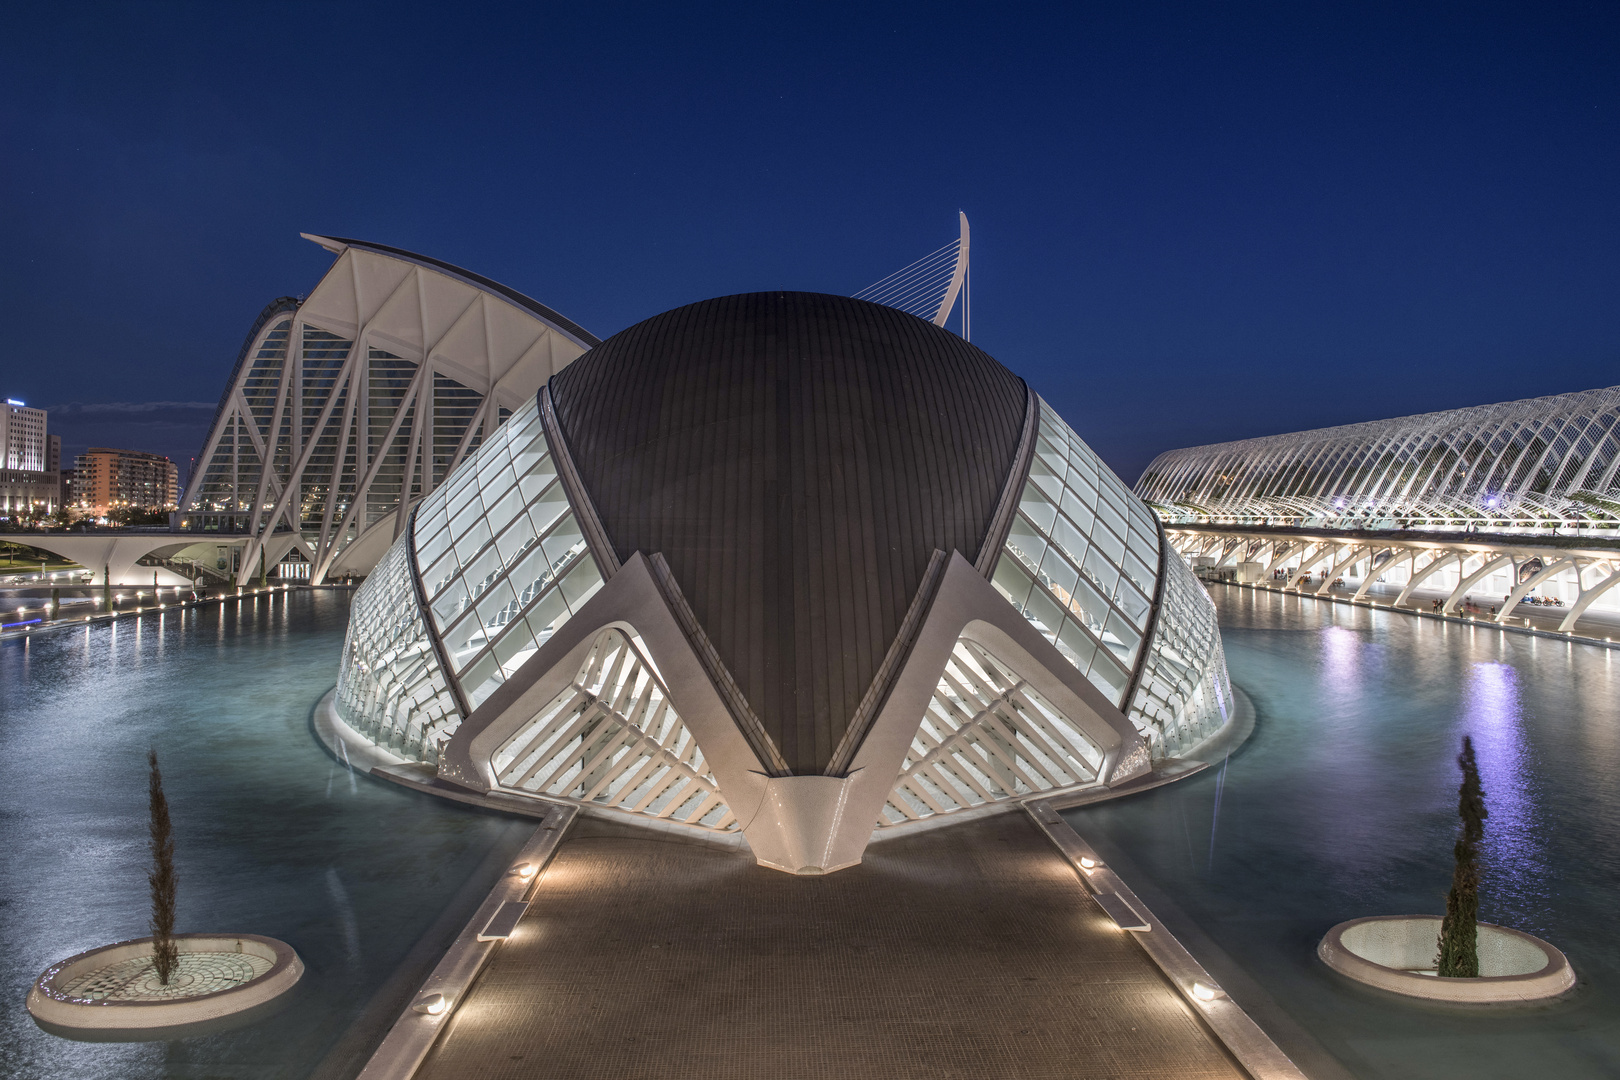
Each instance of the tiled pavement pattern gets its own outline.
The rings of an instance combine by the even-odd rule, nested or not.
[[[796,877],[756,867],[746,852],[652,837],[628,827],[580,819],[548,870],[519,934],[501,947],[418,1076],[432,1080],[533,1077],[620,1080],[793,1080],[797,1078],[1234,1078],[1242,1074],[1139,948],[1096,909],[1059,855],[1020,812],[873,843],[862,865],[822,878]]]

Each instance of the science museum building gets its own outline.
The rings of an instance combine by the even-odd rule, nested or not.
[[[273,304],[249,337],[186,508],[194,518],[247,520],[260,543],[308,560],[321,576],[361,572],[332,706],[337,723],[450,790],[540,803],[562,801],[625,821],[745,840],[760,864],[795,873],[826,873],[857,863],[874,835],[1015,800],[1137,782],[1225,726],[1234,711],[1213,605],[1148,508],[1020,377],[933,318],[870,300],[791,291],[708,298],[654,317],[600,342],[541,304],[453,266],[381,246],[313,236],[340,257],[309,299]],[[284,465],[242,478],[243,448]],[[388,408],[373,416],[378,371]]]

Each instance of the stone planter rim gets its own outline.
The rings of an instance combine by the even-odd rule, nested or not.
[[[1443,917],[1435,915],[1386,915],[1350,919],[1331,928],[1318,945],[1318,957],[1332,969],[1356,981],[1402,995],[1434,1001],[1467,1004],[1508,1004],[1540,1001],[1560,996],[1574,987],[1577,978],[1564,952],[1542,939],[1511,928],[1483,922],[1477,924],[1481,932],[1506,936],[1536,947],[1546,958],[1546,963],[1537,971],[1521,974],[1457,978],[1423,974],[1379,964],[1356,953],[1343,943],[1345,933],[1361,926],[1382,922],[1419,922],[1433,925],[1436,938]]]
[[[102,967],[149,952],[153,938],[145,937],[116,942],[81,952],[49,966],[35,982],[26,999],[29,1012],[43,1027],[89,1032],[156,1032],[204,1024],[263,1006],[292,989],[302,977],[305,965],[290,945],[270,937],[248,934],[195,933],[174,935],[181,953],[248,951],[271,962],[270,970],[240,985],[193,996],[153,1001],[90,999],[65,994],[59,987],[94,966]],[[247,951],[238,947],[246,942],[258,947]]]

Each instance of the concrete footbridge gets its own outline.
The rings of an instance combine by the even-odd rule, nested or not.
[[[245,535],[217,535],[175,530],[102,529],[67,532],[20,530],[0,532],[0,539],[46,551],[82,566],[94,574],[98,582],[104,579],[113,586],[151,585],[154,568],[140,563],[151,555],[179,568],[168,570],[192,581],[202,572],[219,579],[230,573],[235,555],[252,538]],[[266,538],[266,566],[274,568],[298,541],[296,533]],[[196,572],[183,573],[188,568]]]

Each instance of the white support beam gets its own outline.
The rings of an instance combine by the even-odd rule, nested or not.
[[[1356,561],[1365,553],[1370,553],[1371,549],[1368,545],[1358,545],[1350,545],[1347,549],[1342,549],[1345,553],[1333,563],[1324,577],[1323,582],[1316,590],[1317,595],[1325,595],[1329,593],[1333,582],[1342,571]]]
[[[1572,558],[1552,563],[1519,584],[1513,589],[1505,600],[1495,619],[1499,623],[1505,622],[1513,609],[1539,584],[1565,570],[1576,569],[1577,591],[1580,586],[1579,563]]]
[[[1393,553],[1398,549],[1390,548],[1391,556],[1382,566],[1374,567],[1369,559],[1369,570],[1360,586],[1354,594],[1353,599],[1358,600],[1362,599],[1371,586],[1382,576],[1399,567],[1402,562],[1415,561],[1417,555],[1421,549],[1410,548],[1406,549],[1399,549],[1403,552],[1398,556]]]
[[[1463,574],[1456,589],[1451,593],[1443,604],[1441,610],[1447,613],[1452,612],[1466,597],[1468,592],[1479,582],[1501,567],[1504,563],[1512,565],[1514,560],[1510,555],[1487,555],[1482,555],[1483,561],[1481,567],[1470,574]],[[1461,574],[1466,568],[1466,560],[1459,568]]]
[[[1620,582],[1620,570],[1616,570],[1589,589],[1583,591],[1558,628],[1561,632],[1570,632],[1574,627],[1576,622],[1593,602]]]
[[[1439,570],[1455,561],[1459,561],[1464,553],[1455,551],[1436,551],[1433,559],[1420,570],[1416,568],[1414,560],[1414,570],[1408,582],[1396,599],[1395,606],[1404,605],[1419,584]]]

